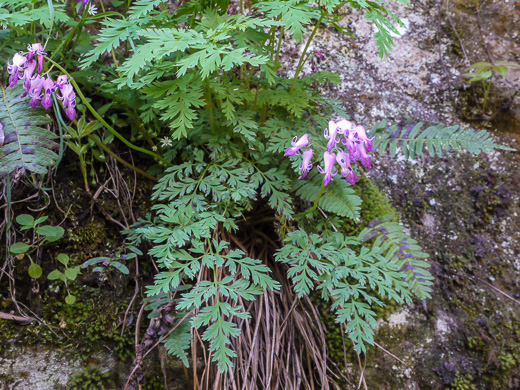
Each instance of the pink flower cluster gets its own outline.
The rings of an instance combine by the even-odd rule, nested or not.
[[[67,115],[72,121],[76,115],[76,96],[73,88],[71,84],[67,83],[67,75],[60,75],[55,83],[49,76],[42,78],[43,64],[43,59],[46,54],[43,50],[41,43],[35,43],[28,46],[28,54],[25,56],[20,53],[16,53],[13,58],[12,63],[8,63],[9,83],[10,87],[16,85],[19,80],[23,80],[25,91],[23,96],[31,96],[30,104],[33,108],[37,107],[40,103],[46,110],[52,106],[52,94],[56,92],[56,97],[63,101],[63,106],[66,110]],[[38,64],[37,73],[34,73]]]
[[[365,130],[362,125],[354,126],[353,122],[343,119],[338,121],[330,120],[328,128],[324,132],[324,137],[328,142],[323,156],[324,168],[318,165],[318,171],[324,175],[324,185],[327,186],[338,171],[333,169],[337,162],[341,169],[341,175],[350,183],[354,185],[358,178],[357,174],[352,170],[351,162],[361,160],[362,165],[367,168],[371,168],[370,157],[367,152],[373,152],[373,138],[368,138]],[[285,150],[285,156],[289,156],[299,154],[299,150],[308,146],[309,142],[308,134],[304,134],[299,140],[297,136],[293,139],[291,147]],[[314,151],[310,148],[304,151],[302,161],[300,165],[300,175],[299,180],[305,178],[312,167],[311,161]],[[342,136],[341,143],[346,147],[346,151],[336,146],[340,141],[340,136]]]

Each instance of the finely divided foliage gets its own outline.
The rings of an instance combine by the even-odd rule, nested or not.
[[[150,253],[163,269],[148,290],[149,295],[173,294],[178,310],[189,314],[192,326],[205,329],[201,338],[209,343],[212,358],[223,372],[228,370],[237,354],[230,348],[231,339],[241,334],[236,322],[249,318],[244,305],[267,289],[278,289],[278,284],[269,275],[271,269],[224,239],[238,230],[237,219],[247,220],[247,214],[264,199],[283,224],[293,219],[284,229],[285,244],[275,255],[275,260],[288,265],[288,275],[300,297],[318,288],[331,304],[358,352],[366,352],[366,344],[372,344],[376,318],[372,305],[385,305],[387,301],[411,302],[413,294],[422,300],[429,297],[431,279],[422,249],[393,222],[374,225],[358,237],[350,237],[340,232],[321,236],[304,231],[300,222],[303,217],[318,219],[317,208],[335,218],[359,219],[361,200],[347,182],[338,175],[323,190],[322,177],[313,171],[301,181],[292,180],[300,162],[298,154],[280,162],[280,155],[297,133],[299,138],[305,133],[316,142],[329,122],[315,110],[319,104],[323,113],[345,116],[337,102],[323,98],[314,87],[318,84],[342,82],[337,75],[324,71],[293,79],[278,77],[278,48],[284,36],[303,41],[316,19],[339,29],[334,11],[344,5],[363,10],[377,28],[377,46],[383,56],[392,45],[390,33],[400,21],[383,7],[383,2],[349,1],[325,1],[317,8],[307,1],[294,0],[255,2],[253,12],[247,15],[188,3],[171,16],[139,1],[131,10],[127,20],[106,24],[99,37],[99,45],[85,58],[84,67],[124,39],[128,39],[133,53],[119,68],[118,89],[138,91],[143,102],[141,118],[147,123],[154,123],[159,117],[171,130],[170,137],[180,143],[172,147],[184,161],[168,169],[155,188],[155,216],[141,221],[129,231],[129,238],[138,241],[145,239],[153,243]],[[375,134],[374,147],[382,153],[388,144],[393,157],[399,144],[408,158],[420,154],[423,140],[431,152],[460,146],[476,152],[471,134],[442,129],[440,137],[432,127],[420,134],[420,124],[403,139],[394,139],[378,125],[366,136],[364,132],[341,130],[350,144],[352,156],[370,166],[365,150],[359,143],[362,135],[370,152]],[[186,327],[171,334],[166,341],[168,348],[187,362],[184,350],[189,346]],[[315,205],[309,211],[295,215],[294,197]],[[494,144],[481,144],[480,149],[493,148]],[[330,147],[337,143],[329,133]],[[457,142],[445,141],[445,136]]]
[[[402,128],[381,123],[366,132],[363,125],[351,123],[339,100],[323,97],[319,85],[341,83],[340,75],[316,69],[327,53],[309,52],[310,43],[319,27],[347,31],[338,24],[343,6],[359,10],[376,26],[376,46],[383,57],[392,46],[391,34],[402,22],[385,8],[385,1],[349,0],[284,0],[241,2],[210,0],[181,2],[176,8],[165,0],[125,2],[125,13],[105,12],[95,46],[77,60],[74,52],[64,57],[65,68],[74,63],[84,70],[76,71],[68,92],[76,91],[89,111],[83,111],[81,120],[68,126],[70,134],[91,114],[123,143],[160,160],[158,181],[154,188],[152,212],[124,232],[135,246],[147,242],[159,271],[147,291],[151,316],[164,306],[176,307],[175,318],[160,330],[166,349],[188,366],[189,347],[196,356],[198,342],[209,348],[209,355],[221,373],[243,364],[233,346],[261,300],[282,290],[288,276],[299,299],[317,290],[336,314],[336,322],[343,323],[356,351],[363,354],[374,341],[376,321],[375,305],[384,306],[390,301],[409,304],[414,297],[424,300],[430,297],[432,280],[425,254],[415,240],[408,236],[401,225],[384,218],[372,222],[357,235],[350,235],[349,222],[360,223],[361,197],[352,189],[356,181],[371,164],[372,153],[396,155],[399,149],[408,159],[418,157],[426,147],[431,156],[464,149],[476,154],[498,148],[488,133],[441,125],[424,128],[422,123]],[[42,127],[50,121],[37,109],[30,108],[20,89],[2,89],[0,96],[0,173],[10,173],[18,169],[42,174],[56,161],[54,133]],[[62,6],[34,7],[30,0],[0,1],[0,26],[23,26],[37,21],[45,26],[61,20],[80,29],[88,15],[85,10],[80,23],[68,19]],[[117,110],[130,114],[138,131],[155,152],[131,144],[102,118],[109,108],[115,110],[113,123],[123,122]],[[301,43],[304,48],[293,77],[281,77],[280,49],[288,38]],[[112,103],[94,110],[75,81],[91,82],[94,76]],[[74,30],[55,51],[67,49],[75,34]],[[88,136],[93,143],[101,139],[92,124]],[[13,82],[20,80],[13,63],[9,69]],[[312,74],[301,74],[307,61],[312,63]],[[99,62],[104,75],[87,70]],[[254,240],[262,242],[262,252],[256,253]],[[62,65],[53,61],[48,73]],[[248,245],[244,245],[244,236],[253,236]],[[246,13],[236,4],[250,6]],[[321,371],[326,378],[326,358]],[[154,139],[161,139],[160,150]]]

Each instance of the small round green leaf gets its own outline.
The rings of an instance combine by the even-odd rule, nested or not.
[[[54,270],[48,274],[47,277],[48,280],[55,280],[60,279],[63,275],[64,274],[60,271],[58,270]]]
[[[42,274],[42,268],[38,265],[34,263],[33,263],[29,266],[28,271],[29,275],[31,278],[38,279]]]
[[[57,256],[58,261],[62,263],[63,265],[67,266],[69,262],[70,259],[68,255],[61,253]]]
[[[46,238],[49,242],[53,242],[59,240],[64,234],[64,230],[62,227],[58,226],[45,225],[45,226],[40,227],[36,230],[38,234],[45,236]]]
[[[34,222],[34,217],[28,214],[23,214],[16,217],[16,222],[21,225],[27,226],[28,225],[32,226]]]
[[[65,297],[65,302],[70,305],[74,304],[76,301],[76,297],[72,295],[67,295],[66,299]]]
[[[13,254],[18,254],[25,253],[29,250],[30,246],[30,245],[27,244],[22,242],[17,242],[10,247],[10,252]]]
[[[65,276],[70,280],[75,280],[76,278],[79,273],[79,266],[72,268],[67,268],[65,271]]]

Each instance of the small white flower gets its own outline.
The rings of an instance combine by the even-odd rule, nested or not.
[[[161,139],[161,143],[162,147],[170,146],[172,145],[172,141],[171,139],[167,137],[164,137]]]
[[[97,7],[91,2],[90,4],[89,2],[88,14],[92,16],[96,15],[97,13]]]
[[[154,145],[153,147],[152,145],[152,149],[155,153],[156,152],[158,148],[156,148],[158,147]]]

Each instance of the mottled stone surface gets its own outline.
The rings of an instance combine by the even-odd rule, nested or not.
[[[432,272],[436,279],[432,300],[426,302],[426,311],[420,303],[392,314],[380,323],[376,341],[403,360],[405,365],[378,349],[369,350],[365,378],[369,389],[436,389],[453,388],[486,389],[520,389],[520,305],[500,292],[520,300],[520,220],[520,169],[518,165],[518,153],[499,151],[476,156],[465,153],[451,153],[442,158],[422,157],[415,161],[408,161],[402,156],[392,159],[387,156],[379,157],[368,175],[390,198],[401,214],[401,221],[431,256]],[[334,29],[326,28],[321,30],[313,47],[328,55],[320,69],[340,72],[344,83],[327,91],[333,96],[340,95],[349,114],[357,121],[372,125],[383,119],[395,124],[399,121],[454,124],[491,131],[500,142],[511,147],[519,148],[520,98],[516,98],[507,111],[497,113],[494,121],[472,120],[479,116],[493,114],[520,85],[520,71],[512,70],[505,81],[494,81],[488,111],[482,114],[477,108],[482,102],[482,91],[468,85],[462,76],[471,62],[490,61],[484,43],[494,59],[518,63],[520,51],[519,23],[520,4],[513,1],[489,1],[480,6],[482,34],[476,24],[476,9],[473,1],[460,1],[442,2],[440,47],[438,37],[438,5],[436,1],[416,2],[410,7],[399,6],[393,10],[403,18],[406,28],[387,59],[379,59],[371,36],[372,27],[360,14],[347,10],[342,26],[351,28],[358,38],[340,37]],[[351,371],[359,374],[356,364],[352,364]],[[439,49],[442,54],[445,70],[439,58]],[[286,67],[292,68],[288,55]],[[445,14],[448,5],[450,20]],[[351,385],[357,389],[357,380]]]

